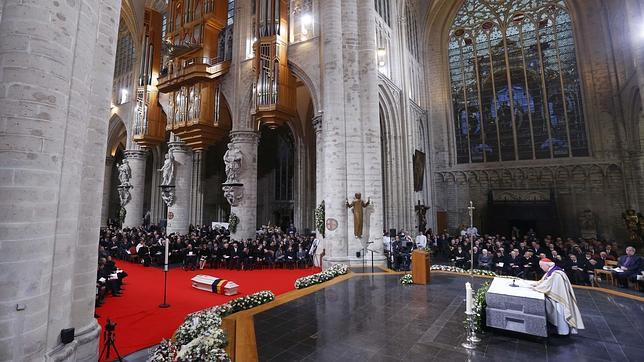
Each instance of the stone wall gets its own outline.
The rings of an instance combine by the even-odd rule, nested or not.
[[[0,360],[96,360],[99,328],[93,317],[96,273],[97,239],[101,209],[96,206],[101,203],[108,121],[120,2],[115,0],[55,1],[48,2],[8,0],[3,2],[3,12],[0,24],[0,74],[2,81],[0,92],[0,194],[0,247],[3,251],[0,257]],[[76,342],[64,346],[60,344],[60,330],[74,326],[76,333]]]

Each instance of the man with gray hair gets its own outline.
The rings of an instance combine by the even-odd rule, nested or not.
[[[642,257],[635,255],[636,249],[632,246],[628,246],[626,249],[626,255],[623,255],[618,258],[618,267],[613,271],[616,278],[620,287],[627,288],[628,286],[628,279],[630,278],[635,279],[637,274],[638,274],[642,268]]]

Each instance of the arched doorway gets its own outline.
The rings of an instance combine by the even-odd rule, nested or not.
[[[117,220],[120,207],[120,202],[117,189],[120,183],[118,177],[118,172],[117,167],[123,160],[125,156],[124,153],[126,147],[127,137],[127,131],[124,123],[118,115],[114,115],[109,123],[107,146],[105,162],[105,168],[103,194],[103,199],[101,225],[106,226],[109,220]]]
[[[258,174],[257,219],[258,226],[270,224],[279,226],[286,231],[290,225],[294,223],[294,216],[295,152],[295,146],[293,134],[288,126],[283,125],[277,128],[261,127],[258,149]]]

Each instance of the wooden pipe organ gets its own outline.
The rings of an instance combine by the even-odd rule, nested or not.
[[[142,37],[141,52],[136,89],[136,104],[134,110],[134,116],[133,139],[143,147],[151,147],[164,141],[165,137],[165,118],[158,100],[157,77],[159,73],[161,58],[160,54],[161,46],[161,15],[157,12],[146,9],[144,17],[144,32]]]
[[[253,87],[254,115],[257,129],[264,125],[274,129],[294,118],[296,114],[295,107],[296,96],[295,91],[295,80],[288,67],[287,49],[288,45],[288,5],[286,0],[255,0],[255,11],[256,17],[255,24],[256,40],[254,46],[255,58],[254,63],[255,79]]]
[[[216,141],[225,137],[230,129],[230,117],[219,90],[221,79],[229,70],[232,41],[232,2],[225,0],[173,0],[168,4],[169,28],[165,41],[168,52],[167,62],[159,79],[159,91],[164,93],[167,120],[165,130],[173,132],[195,150],[203,150]]]

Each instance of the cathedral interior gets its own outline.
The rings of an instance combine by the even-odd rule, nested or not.
[[[126,229],[147,223],[165,226],[167,233],[186,234],[192,225],[236,224],[235,239],[253,238],[257,230],[269,224],[323,238],[325,263],[356,263],[366,240],[383,252],[383,231],[454,233],[473,223],[484,234],[534,233],[564,237],[605,240],[642,247],[644,200],[644,5],[641,0],[127,0],[39,1],[5,0],[0,3],[0,204],[0,311],[0,360],[94,360],[100,328],[93,317],[98,229],[115,223]],[[370,202],[360,217],[360,239],[355,234],[357,219],[347,206],[357,192]],[[76,344],[62,346],[58,337],[61,328],[76,327]],[[426,223],[418,223],[418,210],[426,211]]]

